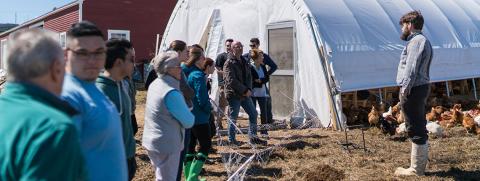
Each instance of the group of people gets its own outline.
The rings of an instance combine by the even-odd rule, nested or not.
[[[132,180],[136,171],[135,153],[136,147],[134,136],[137,130],[134,113],[135,103],[135,89],[131,79],[135,52],[131,43],[123,39],[104,40],[102,32],[92,22],[82,21],[75,24],[68,30],[66,48],[62,49],[56,39],[57,35],[46,30],[32,29],[16,33],[9,38],[7,64],[8,79],[5,89],[0,96],[0,139],[0,180]],[[277,67],[270,57],[259,49],[260,43],[257,38],[251,38],[249,53],[243,55],[243,44],[228,38],[225,42],[226,51],[218,56],[215,61],[206,57],[203,48],[197,44],[187,47],[186,43],[180,40],[173,41],[168,50],[157,55],[152,61],[154,73],[147,83],[148,88],[145,113],[145,122],[142,142],[154,167],[157,180],[180,180],[182,169],[186,180],[197,180],[211,149],[214,127],[222,127],[222,115],[228,105],[228,141],[229,145],[240,145],[235,136],[236,132],[235,125],[241,106],[249,116],[248,143],[267,145],[266,141],[257,136],[257,112],[255,106],[259,104],[262,124],[272,123],[271,102],[267,82]],[[412,141],[411,164],[409,168],[397,168],[395,175],[423,175],[428,158],[428,140],[424,110],[429,91],[429,71],[433,53],[430,42],[422,34],[423,18],[419,11],[413,11],[401,17],[402,34],[401,39],[409,42],[402,53],[398,70],[397,81],[400,86],[400,100],[407,127],[407,133]],[[219,76],[220,105],[215,115],[208,94],[210,87],[207,78],[216,69]],[[267,130],[260,130],[262,135],[267,135]]]
[[[134,113],[135,107],[135,90],[131,79],[135,54],[134,48],[128,40],[120,39],[112,39],[105,41],[101,30],[91,22],[82,21],[75,24],[68,30],[66,48],[62,49],[56,39],[57,34],[43,29],[32,29],[15,33],[9,40],[7,64],[8,80],[4,91],[0,97],[0,106],[2,110],[0,117],[0,135],[2,142],[0,149],[0,180],[132,180],[136,171],[135,153],[136,147],[134,136],[137,130]]]
[[[241,144],[235,140],[236,131],[235,126],[241,105],[249,116],[249,144],[256,144],[267,145],[266,141],[257,136],[257,114],[255,103],[259,102],[262,124],[272,123],[271,101],[267,85],[270,76],[277,68],[276,64],[258,48],[260,41],[256,38],[252,38],[250,42],[251,51],[243,55],[243,43],[229,39],[225,40],[225,52],[218,55],[215,62],[206,56],[203,47],[197,44],[189,46],[183,41],[177,39],[171,43],[167,51],[161,53],[152,60],[153,70],[149,74],[145,85],[148,90],[145,114],[145,123],[142,144],[148,151],[149,156],[155,168],[157,180],[180,180],[182,172],[186,180],[197,180],[204,164],[212,148],[212,139],[216,131],[223,128],[222,123],[224,112],[228,112],[227,118],[228,122],[229,144],[237,146]],[[216,112],[209,97],[211,87],[209,79],[209,75],[213,74],[216,68],[218,75],[218,89],[220,96],[219,106]],[[262,135],[267,136],[267,130],[261,130]]]
[[[0,180],[132,180],[136,171],[135,153],[136,147],[134,136],[137,131],[135,113],[135,88],[131,78],[134,66],[135,51],[131,43],[124,39],[110,39],[105,41],[101,30],[93,23],[86,21],[73,24],[67,33],[67,43],[64,49],[59,45],[55,33],[41,29],[31,29],[15,33],[9,40],[7,64],[8,80],[4,91],[0,97],[0,106],[2,110],[0,117],[0,137],[4,140],[0,149]],[[272,119],[269,93],[266,85],[269,76],[277,67],[268,56],[258,49],[259,41],[255,37],[251,42],[252,51],[242,56],[243,47],[240,42],[229,39],[225,42],[226,51],[218,56],[216,61],[205,57],[204,48],[197,44],[190,46],[180,40],[173,41],[168,50],[157,55],[152,61],[155,75],[147,84],[148,88],[145,113],[145,122],[142,144],[148,151],[148,155],[155,168],[157,180],[180,180],[182,171],[186,180],[197,180],[212,147],[212,138],[218,127],[222,127],[222,113],[228,112],[229,144],[240,145],[235,139],[234,125],[241,105],[249,115],[249,140],[251,144],[266,144],[265,140],[260,139],[257,135],[257,114],[254,103],[258,102],[260,106],[262,124],[270,123]],[[220,77],[221,108],[217,109],[220,114],[215,114],[209,95],[211,87],[208,76],[214,73],[216,68]],[[270,65],[268,72],[265,64]],[[266,130],[262,130],[262,134],[267,134]],[[224,109],[228,104],[228,111]]]

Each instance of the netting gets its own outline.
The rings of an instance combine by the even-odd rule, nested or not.
[[[219,129],[217,124],[217,145],[226,148],[219,152],[223,164],[227,174],[228,174],[228,181],[240,181],[245,179],[249,173],[248,171],[254,163],[262,166],[266,165],[269,160],[271,155],[278,149],[286,145],[296,139],[301,139],[286,135],[274,144],[264,146],[253,144],[247,141],[248,149],[243,148],[243,149],[236,145],[232,145],[222,136],[222,132]],[[295,111],[290,114],[293,117],[290,121],[290,128],[303,129],[317,127],[319,126],[319,119],[308,112],[299,113],[300,109],[295,109]],[[226,118],[227,124],[230,123],[234,126],[238,137],[248,137],[248,134],[243,131],[240,127],[223,112],[215,102],[211,100],[212,103],[220,115]],[[263,124],[258,126],[258,130],[270,130],[287,129],[286,122],[277,121],[271,124]],[[285,94],[281,93],[284,96],[291,100],[295,105],[295,107],[302,106],[296,102]],[[293,116],[296,115],[306,115],[306,114],[312,118],[306,119],[305,117]]]

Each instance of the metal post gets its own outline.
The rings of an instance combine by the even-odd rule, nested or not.
[[[158,55],[159,51],[159,41],[160,35],[158,34],[156,34],[156,45],[155,52],[155,56]]]
[[[362,135],[363,147],[365,154],[367,151],[365,141],[364,130],[365,129],[361,128]]]
[[[79,0],[79,7],[78,14],[79,22],[83,20],[83,1],[85,0]]]
[[[380,103],[383,103],[383,97],[381,88],[378,89],[379,91]]]
[[[446,85],[447,97],[450,97],[450,93],[448,81],[446,81]]]
[[[476,86],[475,78],[472,78],[473,88],[473,89],[475,100],[479,100],[478,99],[477,93]]]
[[[351,145],[348,140],[348,135],[347,131],[348,127],[347,125],[346,128],[344,128],[345,137],[345,141],[342,145],[344,146],[344,150],[346,146],[346,150],[350,153],[350,151],[349,146]]]

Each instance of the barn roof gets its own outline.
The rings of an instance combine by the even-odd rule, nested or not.
[[[42,15],[38,17],[31,20],[25,22],[19,25],[4,32],[0,33],[0,37],[4,37],[3,36],[22,28],[29,26],[32,24],[37,22],[49,16],[62,11],[71,7],[78,5],[81,2],[78,0],[76,0],[63,6],[58,8],[53,9],[53,10]]]

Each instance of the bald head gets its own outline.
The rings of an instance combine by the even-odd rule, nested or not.
[[[232,52],[234,56],[238,59],[240,59],[241,56],[243,52],[243,47],[242,43],[238,41],[234,41],[232,44]]]

